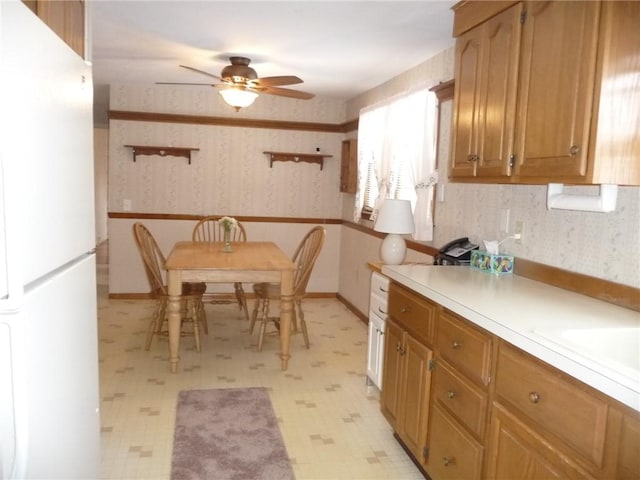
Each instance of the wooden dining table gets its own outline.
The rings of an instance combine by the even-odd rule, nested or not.
[[[183,282],[228,283],[240,282],[257,283],[264,282],[279,283],[281,287],[280,336],[280,349],[281,369],[286,371],[288,367],[293,306],[293,281],[295,265],[289,257],[273,242],[232,242],[232,252],[223,252],[224,242],[200,242],[182,241],[176,243],[166,260],[167,282],[169,298],[168,307],[169,358],[171,372],[177,372],[179,360],[179,349],[181,322],[180,296]]]

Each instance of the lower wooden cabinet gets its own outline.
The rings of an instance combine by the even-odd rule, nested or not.
[[[381,407],[383,413],[407,448],[420,463],[424,463],[429,407],[429,395],[431,383],[431,376],[429,365],[432,358],[432,351],[393,321],[387,321],[383,384],[381,399]]]
[[[394,430],[397,430],[398,420],[398,415],[400,399],[401,369],[402,357],[399,352],[403,344],[403,332],[401,328],[392,321],[387,321],[385,336],[382,388],[381,393],[381,411]]]
[[[605,446],[609,407],[605,401],[587,388],[578,383],[572,382],[557,371],[506,343],[501,343],[497,360],[495,395],[496,400],[506,405],[521,418],[534,425],[549,438],[553,438],[556,449],[561,450],[568,456],[584,463],[586,467],[598,472],[605,468]]]
[[[495,385],[491,421],[491,439],[488,448],[487,477],[493,479],[534,478],[603,479],[640,478],[640,414],[629,411],[602,394],[506,342],[500,342],[495,375]]]
[[[620,429],[619,446],[616,469],[617,478],[621,480],[636,480],[640,478],[640,413],[636,412],[630,412],[623,415]]]
[[[438,404],[434,404],[432,409],[430,422],[428,456],[426,463],[426,469],[432,479],[471,480],[482,478],[482,462],[484,450],[482,445],[466,432],[464,428],[444,411]]]
[[[492,440],[489,448],[488,469],[487,478],[492,479],[519,479],[523,480],[546,479],[579,478],[590,478],[584,472],[580,472],[565,465],[560,466],[552,460],[547,459],[552,450],[544,440],[510,414],[502,407],[498,405],[492,411]]]
[[[445,308],[441,308],[438,315],[437,330],[435,341],[435,361],[431,405],[432,415],[428,437],[428,453],[425,469],[432,479],[473,479],[482,477],[489,402],[488,384],[490,384],[494,341],[491,335]]]
[[[640,413],[623,405],[441,306],[393,282],[390,287],[389,310],[385,343],[381,408],[397,435],[414,459],[433,480],[462,479],[530,480],[539,479],[640,479]]]

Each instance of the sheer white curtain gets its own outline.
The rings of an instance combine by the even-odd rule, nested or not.
[[[360,219],[367,185],[369,165],[372,161],[375,166],[378,194],[371,217],[374,221],[378,210],[385,198],[394,198],[410,200],[414,214],[415,231],[413,238],[420,241],[432,240],[433,230],[432,207],[433,187],[437,180],[435,169],[436,123],[436,96],[425,88],[364,109],[360,113],[358,133],[358,186],[354,211],[354,217],[356,221]]]

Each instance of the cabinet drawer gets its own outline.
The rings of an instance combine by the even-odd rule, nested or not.
[[[443,361],[439,361],[434,371],[433,398],[437,401],[472,432],[479,438],[483,438],[487,412],[487,394],[457,374]]]
[[[372,294],[370,298],[370,312],[374,312],[374,313],[385,321],[388,313],[388,299]]]
[[[437,349],[441,357],[473,381],[485,387],[488,385],[490,377],[492,340],[490,336],[472,326],[468,322],[449,311],[444,310],[440,313],[437,338]]]
[[[375,295],[385,299],[388,298],[390,281],[388,277],[374,271],[371,276],[371,295]]]
[[[555,369],[546,365],[502,342],[499,349],[496,379],[496,394],[500,399],[509,403],[529,419],[540,425],[542,429],[553,434],[595,466],[601,469],[603,460],[608,408],[606,403],[588,392],[587,388],[574,383]]]
[[[431,478],[438,479],[472,480],[481,478],[482,466],[483,447],[462,430],[438,405],[434,404],[432,412],[428,456],[426,469]]]
[[[433,339],[437,308],[436,304],[392,282],[389,291],[389,316],[395,319],[397,323],[410,332],[413,336],[427,344],[432,345]]]

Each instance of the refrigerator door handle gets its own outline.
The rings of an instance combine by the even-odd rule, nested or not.
[[[9,177],[8,170],[12,170],[12,166],[7,164],[2,151],[0,151],[0,265],[0,276],[0,314],[14,314],[21,308],[24,291],[20,261],[22,253],[19,236],[14,233],[19,232],[20,222],[20,216],[15,205],[12,209],[13,204],[17,203],[15,195],[20,186],[4,180]]]
[[[0,299],[0,315],[11,314],[17,313],[21,309],[24,292],[24,287],[17,273],[18,269],[16,265],[11,265],[11,263],[17,263],[11,261],[11,256],[7,254],[6,267],[6,289]]]

